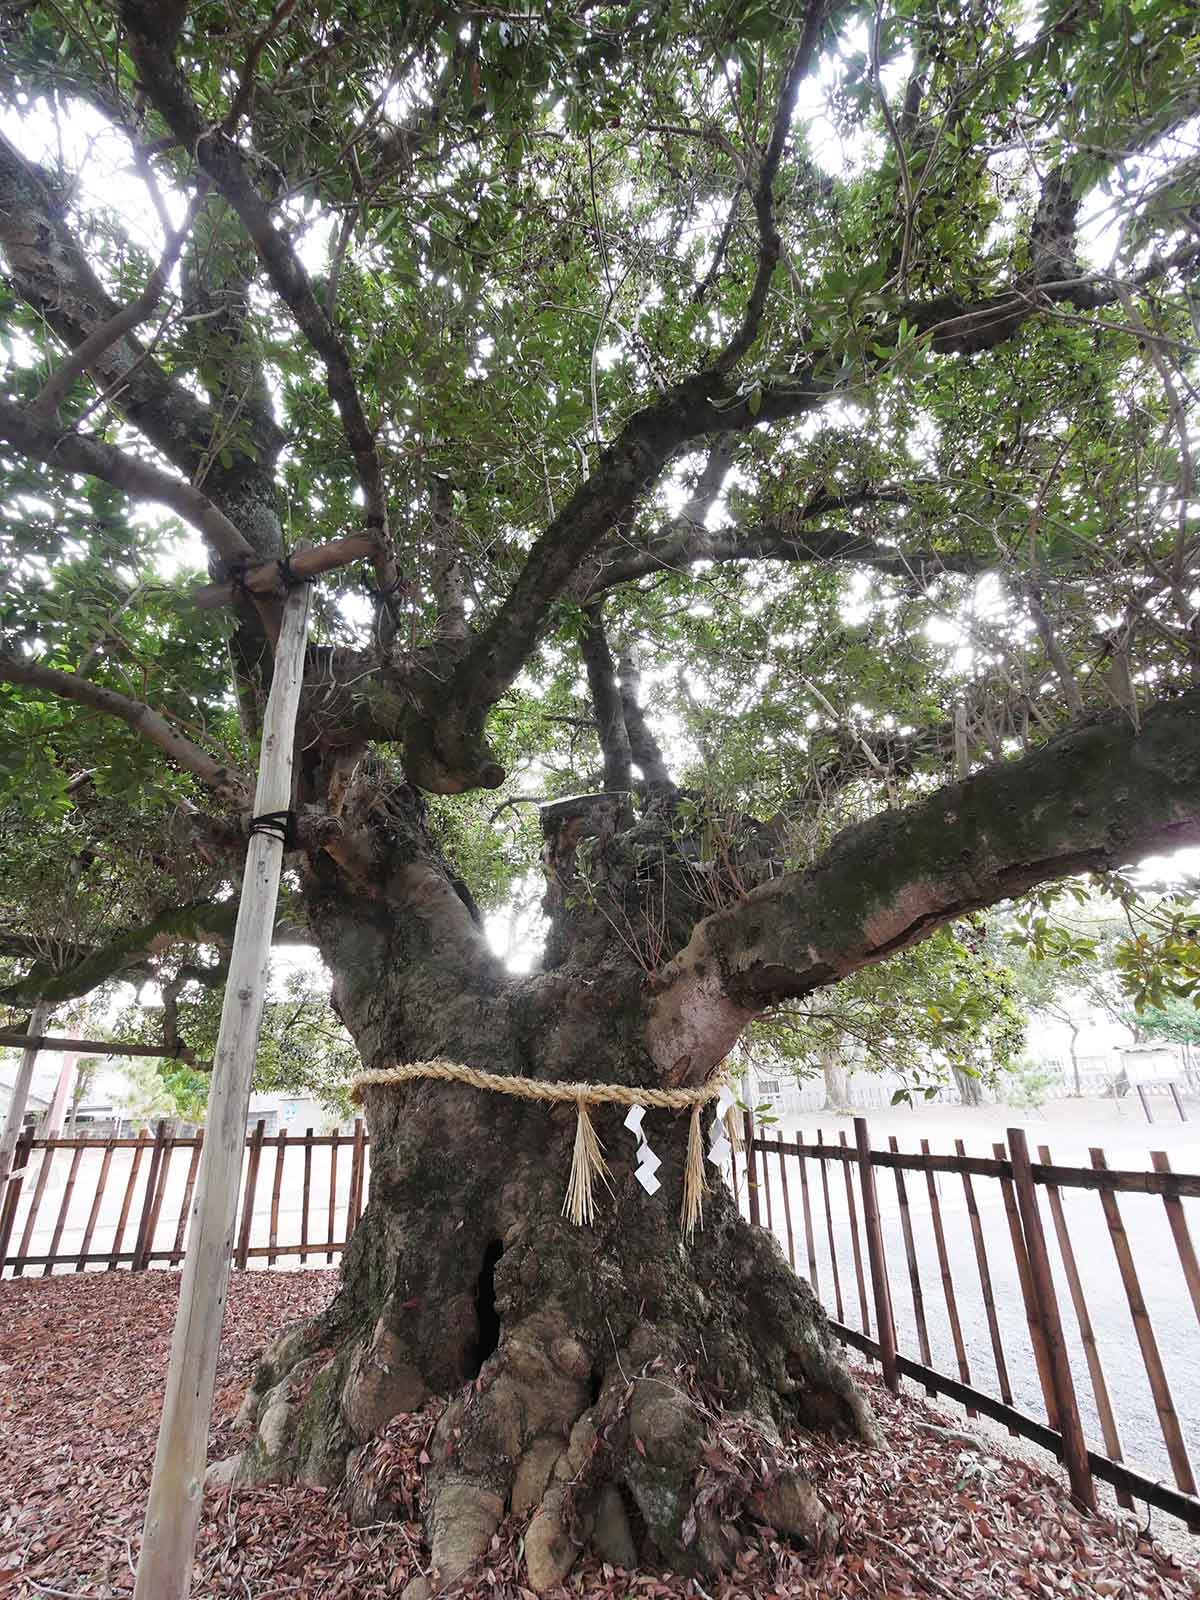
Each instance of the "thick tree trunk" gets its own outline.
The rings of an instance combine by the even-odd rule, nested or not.
[[[462,1085],[422,1082],[367,1090],[372,1159],[370,1202],[344,1257],[341,1288],[327,1315],[285,1336],[265,1358],[246,1408],[258,1431],[238,1470],[242,1476],[302,1477],[331,1485],[347,1479],[353,1516],[376,1520],[393,1510],[371,1442],[393,1417],[437,1396],[450,1397],[430,1449],[427,1516],[434,1568],[449,1582],[483,1553],[506,1511],[533,1515],[526,1539],[530,1586],[540,1590],[562,1579],[588,1537],[619,1564],[663,1563],[676,1570],[715,1570],[733,1559],[737,1516],[753,1516],[817,1547],[834,1536],[832,1521],[811,1489],[789,1472],[777,1444],[795,1424],[874,1439],[873,1421],[844,1369],[813,1291],[789,1270],[772,1238],[744,1222],[724,1188],[707,1195],[703,1228],[689,1245],[678,1223],[689,1114],[647,1111],[646,1136],[662,1160],[660,1192],[648,1197],[633,1176],[634,1141],[616,1107],[592,1112],[610,1170],[592,1227],[576,1228],[561,1215],[575,1132],[575,1108],[539,1105]],[[641,984],[619,967],[512,978],[482,956],[456,965],[454,942],[431,938],[436,921],[316,895],[312,921],[335,976],[334,997],[370,1068],[439,1056],[495,1071],[559,1080],[653,1084],[660,1081],[645,1048]],[[744,1415],[762,1434],[761,1455],[778,1464],[737,1508],[694,1508],[695,1482],[716,1406]],[[429,962],[435,944],[449,957]]]

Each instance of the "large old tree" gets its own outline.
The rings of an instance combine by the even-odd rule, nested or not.
[[[7,0],[1,9],[0,217],[6,362],[0,398],[5,1005],[67,999],[125,975],[156,979],[170,1055],[187,1052],[188,999],[220,982],[239,879],[260,726],[285,585],[318,574],[281,937],[314,943],[332,979],[331,1001],[367,1069],[437,1057],[535,1079],[701,1085],[752,1026],[980,909],[1050,881],[1200,841],[1200,652],[1193,416],[1200,239],[1197,11],[1183,0],[839,4],[834,0],[649,0],[633,5]],[[707,1394],[760,1428],[875,1433],[810,1291],[716,1189],[692,1245],[678,1226],[687,1116],[648,1115],[664,1187],[644,1195],[618,1109],[595,1113],[611,1174],[590,1229],[560,1216],[575,1116],[461,1084],[369,1090],[373,1188],[330,1313],[271,1352],[253,1392],[258,1431],[243,1470],[350,1482],[358,1514],[386,1515],[364,1446],[398,1413],[451,1393],[428,1468],[433,1562],[451,1578],[482,1550],[507,1507],[530,1512],[530,1576],[541,1585],[565,1570],[599,1507],[605,1547],[680,1566],[719,1566],[742,1511],[816,1541],[829,1530],[800,1485],[694,1511]],[[540,850],[546,928],[530,972],[511,971],[485,936],[484,917],[530,899]]]

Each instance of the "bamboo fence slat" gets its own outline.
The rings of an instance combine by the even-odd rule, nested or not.
[[[1047,1197],[1084,1352],[1106,1452],[1113,1461],[1120,1462],[1123,1458],[1120,1437],[1073,1247],[1060,1191],[1054,1186],[1047,1186]],[[1118,1503],[1125,1509],[1131,1509],[1132,1502],[1126,1490],[1118,1489],[1116,1493]],[[1048,1147],[1040,1146],[1039,1159],[1048,1164],[1050,1160]]]
[[[1128,1238],[1115,1194],[1102,1192],[1101,1201],[1123,1284],[1164,1441],[1178,1488],[1193,1497],[1197,1493],[1194,1473],[1154,1331],[1146,1306]],[[1089,1151],[1094,1167],[1103,1168],[1106,1159],[1102,1149],[1094,1147]]]

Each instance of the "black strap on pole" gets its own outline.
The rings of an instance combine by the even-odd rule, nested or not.
[[[299,843],[296,812],[289,809],[266,813],[251,818],[248,831],[250,835],[259,834],[278,839],[286,850],[296,849]]]

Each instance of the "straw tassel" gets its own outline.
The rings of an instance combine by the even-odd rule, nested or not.
[[[697,1226],[703,1227],[703,1196],[707,1189],[703,1165],[703,1146],[701,1128],[701,1104],[696,1102],[691,1113],[687,1152],[683,1181],[681,1216],[681,1228],[690,1244]]]
[[[602,1154],[602,1148],[592,1125],[586,1100],[581,1097],[577,1099],[577,1122],[572,1161],[563,1212],[577,1226],[590,1225],[594,1214],[593,1183],[598,1176],[607,1185],[608,1169]]]
[[[725,1114],[724,1120],[727,1136],[734,1154],[741,1154],[743,1147],[743,1142],[739,1114],[736,1106],[732,1106]]]

